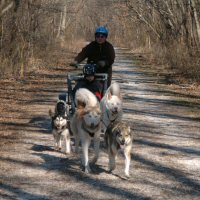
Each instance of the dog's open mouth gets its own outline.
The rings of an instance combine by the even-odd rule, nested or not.
[[[57,126],[57,129],[60,130],[61,130],[63,126]]]
[[[125,142],[120,142],[119,147],[120,145],[120,149],[124,149],[125,147]]]
[[[120,141],[118,142],[119,144],[120,149],[124,149],[125,147],[125,141]]]
[[[91,124],[89,127],[89,128],[94,129],[95,129],[100,125],[98,124],[94,125],[96,124]]]
[[[116,110],[114,111],[112,111],[112,115],[114,115],[118,114],[118,111]]]
[[[59,130],[63,129],[67,126],[63,125],[58,125],[55,127]]]

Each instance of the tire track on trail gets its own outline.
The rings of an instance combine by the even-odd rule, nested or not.
[[[134,140],[132,152],[132,158],[130,170],[131,179],[124,179],[124,160],[120,154],[118,157],[116,170],[111,174],[107,172],[108,162],[108,157],[104,150],[103,140],[101,146],[100,157],[96,165],[91,166],[94,172],[88,175],[82,172],[80,166],[80,158],[73,153],[68,155],[54,151],[53,146],[53,137],[50,133],[50,120],[48,116],[48,110],[54,107],[58,94],[66,91],[66,74],[61,70],[56,71],[54,74],[45,72],[41,75],[45,81],[43,87],[38,87],[31,91],[34,95],[25,103],[20,106],[30,114],[24,117],[23,122],[19,123],[16,129],[20,137],[14,143],[11,147],[3,146],[0,161],[0,199],[8,200],[13,199],[61,200],[66,199],[133,199],[137,200],[146,199],[199,199],[200,193],[200,178],[199,174],[200,168],[199,148],[200,144],[200,117],[199,96],[186,94],[179,88],[175,90],[171,85],[167,85],[165,81],[165,75],[161,68],[153,68],[147,65],[140,65],[141,58],[130,53],[128,49],[116,49],[116,60],[113,69],[113,80],[120,83],[123,95],[124,106],[124,115],[123,119],[129,122],[133,129],[134,133]],[[91,153],[94,153],[91,147]]]

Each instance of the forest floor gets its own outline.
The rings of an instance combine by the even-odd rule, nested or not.
[[[119,154],[116,170],[112,173],[108,173],[108,158],[102,140],[99,162],[91,166],[94,173],[86,174],[81,170],[79,157],[73,153],[66,155],[54,150],[50,118],[48,114],[49,108],[53,109],[59,93],[66,92],[66,73],[73,69],[65,66],[73,56],[64,51],[55,53],[54,58],[59,58],[55,65],[46,69],[41,68],[29,74],[25,80],[0,80],[0,194],[0,200],[52,200],[75,199],[132,199],[136,200],[147,199],[178,199],[183,200],[200,199],[200,87],[193,84],[179,84],[176,80],[169,83],[168,70],[164,70],[161,66],[154,66],[143,61],[142,57],[131,53],[126,49],[116,49],[117,56],[113,69],[113,80],[120,83],[123,99],[124,114],[123,120],[128,121],[134,132],[134,138],[132,152],[132,158],[130,170],[131,177],[127,180],[124,175],[124,158]],[[91,147],[90,154],[94,153]]]

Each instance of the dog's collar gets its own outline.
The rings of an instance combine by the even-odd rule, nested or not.
[[[92,132],[87,129],[86,125],[84,120],[83,119],[82,128],[85,132],[86,132],[92,137],[94,137],[95,132]],[[95,129],[100,125],[98,124],[93,128]]]
[[[108,111],[106,112],[107,116],[111,123],[114,123],[118,116],[117,116],[112,120],[110,119]],[[108,127],[104,121],[102,120],[104,119],[101,120],[106,128]]]
[[[84,125],[82,122],[82,129],[90,135],[90,137],[94,137],[94,132],[90,132]]]
[[[108,118],[112,123],[115,122],[116,118],[117,120],[118,115],[115,115],[117,116],[113,119],[112,120],[110,119],[108,111],[106,113]]]

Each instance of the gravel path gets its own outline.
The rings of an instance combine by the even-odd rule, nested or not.
[[[54,151],[53,146],[53,138],[50,132],[50,120],[48,116],[48,110],[54,107],[58,93],[65,91],[65,79],[66,75],[64,71],[60,69],[53,74],[49,74],[45,72],[41,73],[42,82],[40,86],[37,80],[31,80],[28,85],[34,85],[34,89],[30,90],[30,88],[24,89],[18,109],[20,113],[12,122],[6,123],[5,121],[1,124],[4,128],[0,133],[9,139],[9,134],[4,134],[7,130],[15,134],[16,138],[11,137],[12,140],[5,140],[1,143],[0,156],[0,199],[11,200],[45,200],[82,199],[117,199],[132,199],[136,200],[145,199],[176,199],[187,200],[200,199],[200,96],[189,93],[187,86],[181,86],[167,85],[165,79],[165,72],[158,67],[153,69],[150,65],[138,65],[140,57],[135,57],[126,49],[116,49],[117,55],[114,67],[113,79],[121,84],[124,104],[124,120],[128,121],[134,130],[134,137],[131,166],[130,170],[131,178],[127,180],[124,176],[124,160],[120,154],[118,157],[116,170],[111,174],[107,172],[108,162],[108,158],[102,141],[101,147],[100,158],[96,165],[92,166],[94,173],[88,175],[83,173],[80,168],[80,158],[74,154],[67,155]],[[27,93],[32,95],[26,98]]]

